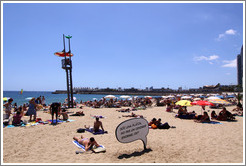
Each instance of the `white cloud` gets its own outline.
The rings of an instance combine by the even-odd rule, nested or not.
[[[203,61],[201,60],[212,61],[217,59],[220,57],[217,55],[212,55],[207,57],[205,56],[194,57],[194,61]],[[210,64],[211,64],[211,63],[210,62]]]
[[[212,65],[214,63],[210,62],[208,63]]]
[[[230,30],[226,30],[223,34],[219,34],[218,38],[215,39],[218,41],[219,41],[227,35],[236,35],[237,31],[232,29],[228,29]]]
[[[225,34],[230,35],[235,35],[236,33],[236,31],[232,29],[230,29],[226,31]]]
[[[231,75],[231,73],[226,73],[226,75]]]
[[[237,67],[237,59],[233,59],[235,60],[227,61],[229,60],[224,60],[223,63],[227,63],[221,66],[223,67],[229,67],[233,68]]]

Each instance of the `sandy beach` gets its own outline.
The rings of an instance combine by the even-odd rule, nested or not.
[[[116,112],[116,108],[103,108],[97,109],[86,107],[67,110],[74,112],[83,110],[86,116],[71,116],[68,118],[76,121],[62,123],[55,126],[49,124],[25,127],[3,128],[3,162],[6,163],[243,163],[243,149],[244,145],[243,134],[244,129],[243,124],[243,117],[236,116],[236,122],[221,121],[222,124],[210,124],[196,123],[192,120],[179,119],[174,117],[178,110],[174,109],[174,113],[169,113],[165,111],[167,107],[156,107],[152,106],[144,110],[135,111],[134,113],[143,115],[148,122],[153,118],[161,118],[163,123],[167,122],[172,126],[176,126],[176,128],[171,128],[167,130],[154,129],[150,129],[147,138],[147,151],[143,151],[143,144],[141,140],[129,143],[121,143],[117,141],[115,134],[116,127],[122,122],[130,118],[121,116],[129,113]],[[81,134],[88,138],[93,136],[98,142],[106,147],[106,153],[95,153],[89,152],[78,154],[74,153],[79,149],[72,143],[74,135],[80,137],[81,133],[77,133],[77,128],[84,128],[84,125],[93,125],[94,119],[89,115],[101,115],[107,117],[103,119],[99,119],[103,122],[104,129],[108,131],[109,134],[97,135],[87,132]],[[42,111],[37,111],[37,117],[45,121],[51,119],[51,115]],[[188,107],[188,111],[196,111],[199,115],[201,112],[201,106]],[[206,106],[206,110],[210,110],[209,114],[210,116],[211,110],[215,110],[217,114],[222,109],[210,109]],[[227,108],[230,112],[236,106],[228,106]],[[30,119],[25,115],[24,120]]]

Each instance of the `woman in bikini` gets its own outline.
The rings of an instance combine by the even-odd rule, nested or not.
[[[84,138],[81,134],[81,139],[77,137],[73,137],[74,140],[78,141],[79,144],[80,142],[80,144],[85,146],[85,150],[87,151],[91,149],[93,146],[94,145],[97,147],[101,146],[99,145],[98,144],[95,140],[94,137],[89,138],[91,139],[87,138]]]

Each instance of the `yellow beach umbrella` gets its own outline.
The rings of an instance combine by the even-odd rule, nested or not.
[[[185,106],[192,106],[190,103],[192,102],[188,100],[181,100],[175,103],[176,105]]]
[[[4,96],[3,101],[7,101],[9,100],[5,97]]]

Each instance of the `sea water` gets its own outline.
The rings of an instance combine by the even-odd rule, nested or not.
[[[33,97],[38,98],[36,97],[44,96],[45,98],[45,102],[46,104],[50,104],[53,102],[59,102],[63,103],[67,97],[67,94],[52,94],[52,92],[36,91],[24,91],[21,95],[20,91],[3,91],[3,97],[9,97],[14,99],[14,102],[13,100],[12,104],[17,103],[17,106],[23,105],[24,104],[29,102],[27,101],[30,101],[25,98]],[[81,99],[83,102],[87,101],[91,101],[95,98],[98,100],[102,99],[101,98],[106,96],[106,95],[88,94],[73,94],[74,97],[76,97],[76,102],[80,103]],[[115,95],[114,96],[118,97],[121,95]]]

